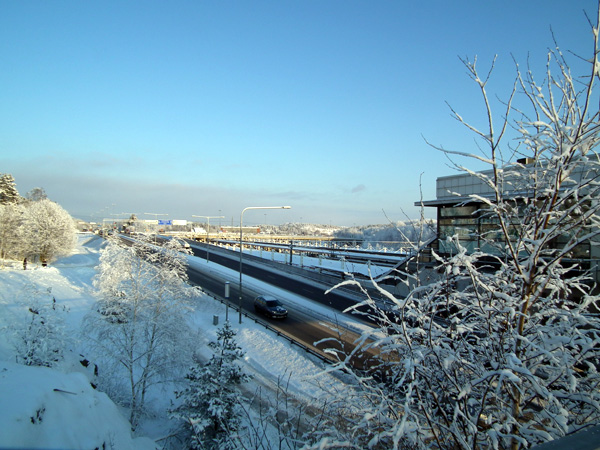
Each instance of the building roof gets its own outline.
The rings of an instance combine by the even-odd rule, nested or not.
[[[467,172],[436,178],[436,199],[415,202],[415,206],[435,207],[447,205],[478,203],[477,197],[493,200],[495,196],[495,189],[485,180],[493,180],[493,170],[480,171],[471,173]],[[536,163],[528,159],[514,164],[510,164],[501,169],[499,173],[502,177],[502,194],[504,198],[530,198],[536,195],[535,184],[531,181],[536,179],[541,182],[545,177],[552,179],[555,171],[544,169],[540,163]],[[588,165],[584,163],[578,166],[570,175],[570,183],[563,183],[564,187],[578,183],[582,180],[600,176],[598,166],[594,164]]]

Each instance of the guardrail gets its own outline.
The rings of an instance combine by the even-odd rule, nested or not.
[[[298,341],[291,336],[274,327],[254,316],[249,314],[242,309],[242,314],[248,319],[252,319],[254,322],[263,326],[268,330],[276,334],[276,335],[284,338],[292,344],[297,346],[306,352],[316,357],[327,364],[331,364],[332,362],[336,362],[332,357],[318,351],[302,342]],[[238,314],[239,314],[239,306],[229,302],[223,297],[198,285],[204,293],[217,300],[221,303],[226,305]],[[216,325],[215,321],[212,322]]]

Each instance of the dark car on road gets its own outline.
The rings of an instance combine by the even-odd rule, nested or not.
[[[282,319],[287,317],[288,313],[287,309],[281,304],[281,302],[274,297],[266,295],[262,295],[255,298],[254,303],[254,308],[256,312],[264,314],[266,316],[273,318],[278,318]]]

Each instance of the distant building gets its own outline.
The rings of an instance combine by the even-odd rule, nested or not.
[[[432,247],[441,256],[450,256],[457,251],[456,245],[446,238],[458,236],[461,245],[470,253],[480,251],[490,254],[500,256],[504,235],[498,231],[498,219],[487,210],[486,200],[494,202],[495,197],[494,190],[482,179],[481,175],[490,177],[494,173],[490,170],[472,174],[468,173],[439,177],[436,181],[436,199],[422,202],[424,206],[437,208],[437,238]],[[507,166],[503,172],[502,197],[506,200],[512,200],[515,205],[524,205],[535,197],[540,198],[542,191],[537,183],[538,190],[534,190],[533,177],[527,184],[528,176],[537,176],[538,182],[543,171],[533,171],[533,161],[525,159],[516,164]],[[595,272],[595,279],[600,282],[600,238],[597,236],[575,247],[570,254],[570,259],[586,269],[591,267]],[[550,245],[560,249],[570,236],[565,235],[555,239]],[[582,169],[571,175],[573,183],[578,183],[584,176],[582,171],[588,169]],[[516,217],[511,225],[516,236],[520,223],[520,218]],[[415,206],[420,206],[421,202],[416,202]],[[518,207],[521,212],[524,208]],[[590,174],[585,174],[586,179]],[[597,178],[600,174],[596,173]]]

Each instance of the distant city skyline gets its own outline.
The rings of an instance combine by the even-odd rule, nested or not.
[[[0,173],[12,173],[21,196],[38,186],[74,216],[88,221],[109,210],[113,214],[150,212],[168,214],[168,218],[191,220],[193,215],[222,215],[238,224],[241,210],[248,206],[292,205],[292,210],[267,211],[267,224],[298,222],[352,226],[419,218],[415,201],[435,199],[435,178],[454,173],[444,154],[431,148],[425,141],[451,149],[478,153],[473,136],[451,117],[447,103],[475,126],[486,126],[481,95],[459,59],[478,57],[478,68],[486,75],[495,54],[499,55],[488,89],[491,99],[506,99],[516,75],[513,58],[543,80],[547,49],[553,47],[551,28],[562,50],[585,56],[590,48],[590,30],[584,12],[593,17],[597,3],[591,0],[572,2],[553,0],[378,2],[341,1],[259,2],[120,1],[2,2],[0,18],[0,101]],[[266,218],[260,210],[246,213],[243,222],[260,223]],[[484,167],[466,163],[476,171]]]

